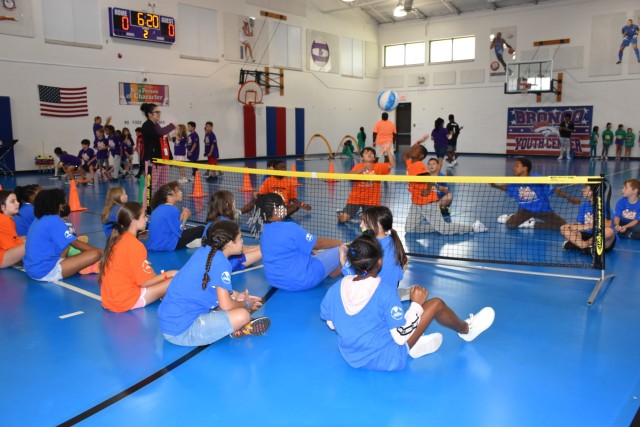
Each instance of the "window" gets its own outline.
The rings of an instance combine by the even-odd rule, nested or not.
[[[364,51],[364,42],[360,40],[343,37],[341,37],[341,58],[340,62],[341,72],[342,75],[357,77],[363,77]]]
[[[430,41],[430,50],[429,63],[439,63],[461,61],[466,61],[475,59],[475,36],[464,37]]]
[[[414,65],[424,64],[425,60],[425,42],[419,42],[417,43],[411,43],[395,45],[385,46],[384,51],[384,66],[388,67]]]

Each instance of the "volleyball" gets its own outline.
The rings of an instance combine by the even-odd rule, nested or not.
[[[385,90],[380,92],[378,96],[378,106],[381,110],[388,111],[392,111],[397,107],[399,102],[399,98],[396,92],[392,90]]]

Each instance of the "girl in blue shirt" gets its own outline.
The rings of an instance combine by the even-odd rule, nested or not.
[[[117,215],[121,206],[128,201],[128,196],[124,188],[120,187],[111,187],[108,191],[104,208],[103,208],[101,216],[101,221],[103,225],[103,229],[108,240],[112,232],[114,224],[117,222]]]
[[[259,236],[265,275],[270,285],[276,288],[293,291],[300,291],[313,288],[333,272],[339,274],[340,261],[339,256],[339,247],[343,242],[334,239],[318,238],[294,222],[283,222],[287,215],[287,208],[281,196],[275,193],[268,193],[257,197],[254,213],[249,222],[253,227],[254,235]],[[326,249],[313,256],[312,251]]]
[[[179,211],[176,205],[183,201],[183,194],[177,181],[173,181],[160,187],[153,196],[151,203],[152,211],[148,227],[149,233],[149,239],[147,243],[147,249],[151,251],[171,251],[184,248],[189,244],[193,242],[193,247],[200,246],[201,237],[205,226],[199,226],[190,228],[186,228],[186,223],[191,215],[190,211],[186,206]]]
[[[347,276],[332,286],[321,303],[321,317],[338,335],[338,347],[343,358],[351,367],[387,371],[402,370],[406,364],[407,354],[414,358],[435,352],[442,343],[442,335],[438,333],[423,335],[433,319],[453,330],[465,341],[471,341],[492,325],[495,315],[493,309],[487,307],[463,322],[440,298],[427,299],[428,291],[422,286],[413,286],[411,290],[411,305],[405,312],[392,284],[383,284],[379,274],[383,264],[383,251],[376,239],[367,235],[362,235],[354,240],[347,250],[347,258],[357,274]]]
[[[250,335],[263,335],[270,326],[270,320],[264,316],[252,320],[250,314],[262,306],[261,299],[248,294],[248,290],[242,293],[233,290],[231,280],[231,266],[227,257],[242,253],[243,242],[238,225],[230,221],[218,221],[208,229],[206,237],[206,246],[200,247],[174,277],[158,310],[160,327],[166,340],[176,345],[191,346],[208,345],[230,334],[234,338]]]
[[[42,190],[40,186],[36,184],[32,184],[24,186],[16,186],[14,191],[20,204],[19,214],[14,216],[14,220],[16,224],[16,231],[19,236],[26,236],[30,226],[35,219],[33,203],[36,196]]]
[[[210,226],[217,221],[223,220],[228,221],[237,221],[240,213],[236,208],[233,194],[227,190],[221,190],[212,194],[209,200],[209,206],[206,219],[207,223],[204,228],[203,237],[204,238]],[[242,254],[229,256],[229,260],[232,266],[233,271],[243,270],[248,266],[262,260],[262,254],[258,245],[254,246],[243,246],[243,250]]]
[[[24,269],[31,278],[40,281],[56,281],[73,275],[79,272],[83,274],[97,273],[99,269],[99,261],[102,255],[101,250],[87,243],[80,241],[69,229],[60,216],[61,209],[67,204],[64,191],[60,189],[47,189],[41,191],[34,200],[34,212],[36,219],[29,229],[25,248]],[[70,246],[82,252],[72,257],[66,257]]]

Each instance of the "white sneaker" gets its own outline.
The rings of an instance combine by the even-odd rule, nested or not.
[[[476,220],[473,224],[472,226],[473,230],[475,233],[479,233],[486,232],[488,229],[485,225],[478,220]]]
[[[556,159],[561,160],[563,159],[563,158],[562,154],[561,156],[560,156]]]
[[[401,301],[410,301],[411,291],[411,287],[400,287],[396,290],[398,291],[398,295]]]
[[[534,228],[535,226],[536,221],[535,218],[531,218],[524,222],[525,223],[520,224],[518,228]]]
[[[513,214],[502,214],[504,215],[500,215],[497,219],[497,222],[503,224],[507,222],[508,220],[512,215]]]
[[[196,248],[198,248],[202,246],[202,238],[198,238],[196,239],[195,239],[186,245],[186,247],[191,249]]]
[[[178,179],[179,184],[180,183],[184,183],[188,182],[187,178],[185,177],[186,178],[182,178]]]
[[[455,166],[457,163],[457,159],[454,159],[452,163],[450,164],[453,166]]]
[[[453,162],[447,162],[447,167],[450,168],[454,166],[455,165],[455,161]]]
[[[438,350],[442,343],[443,337],[441,333],[433,333],[428,335],[422,335],[414,345],[409,351],[409,355],[413,358],[418,358],[425,355],[433,353]]]
[[[465,321],[469,324],[469,332],[465,334],[458,333],[459,337],[468,342],[472,341],[483,332],[489,328],[492,324],[495,318],[495,311],[490,307],[485,307],[476,314],[475,315],[471,314],[469,318]]]

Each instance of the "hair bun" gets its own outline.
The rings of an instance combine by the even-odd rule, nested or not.
[[[372,237],[372,238],[376,236],[375,235],[374,231],[370,229],[365,229],[362,234],[363,236]]]

